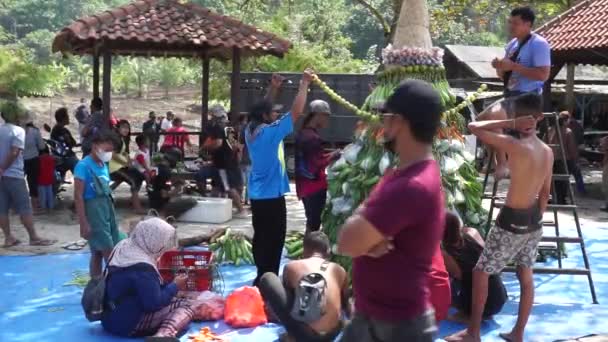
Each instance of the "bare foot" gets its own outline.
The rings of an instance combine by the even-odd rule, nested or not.
[[[449,342],[481,342],[481,340],[480,336],[473,336],[469,334],[468,330],[464,330],[447,337],[443,339],[446,341]]]
[[[512,331],[513,332],[507,333],[500,333],[499,336],[506,341],[511,342],[523,342],[523,334],[519,334]]]
[[[13,247],[20,244],[21,242],[21,241],[13,237],[5,239],[5,243],[3,246],[3,248],[8,248]]]
[[[58,240],[54,240],[46,239],[39,238],[37,239],[30,240],[30,245],[33,246],[50,246],[56,243],[57,241]]]

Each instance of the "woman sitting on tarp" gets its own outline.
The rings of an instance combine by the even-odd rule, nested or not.
[[[475,229],[462,226],[462,222],[458,214],[451,212],[446,212],[446,223],[442,245],[445,264],[452,280],[452,292],[453,298],[452,302],[453,306],[459,310],[458,314],[451,318],[458,321],[466,320],[471,315],[472,295],[473,290],[472,285],[473,270],[484,248],[484,240]],[[488,296],[483,315],[484,318],[488,318],[500,312],[507,299],[507,293],[500,275],[491,275],[489,279],[488,290]]]
[[[105,301],[109,312],[102,321],[103,328],[113,334],[126,337],[135,337],[150,336],[145,341],[179,341],[176,337],[191,321],[194,314],[192,302],[188,300],[177,298],[177,292],[186,290],[187,276],[177,275],[174,281],[168,284],[164,283],[157,267],[157,261],[163,253],[177,247],[176,229],[160,218],[149,218],[137,224],[129,238],[122,241],[116,246],[109,262]]]

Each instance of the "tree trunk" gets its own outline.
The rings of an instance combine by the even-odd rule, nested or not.
[[[432,42],[430,34],[429,13],[426,0],[404,0],[402,4],[396,29],[393,41],[394,47],[401,48],[406,46],[411,47],[416,47],[428,49],[432,48]]]

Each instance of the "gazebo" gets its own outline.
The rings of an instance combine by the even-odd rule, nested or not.
[[[220,15],[206,8],[192,4],[186,4],[176,0],[138,0],[130,4],[77,20],[60,31],[56,36],[52,45],[52,51],[78,55],[93,55],[93,97],[100,97],[100,58],[103,58],[103,77],[102,94],[104,115],[109,119],[111,104],[111,72],[113,56],[162,57],[177,57],[198,58],[202,59],[202,96],[201,131],[206,126],[209,96],[209,73],[210,59],[214,58],[224,61],[232,60],[231,95],[231,111],[235,114],[240,84],[241,59],[252,56],[273,55],[280,58],[290,49],[291,44],[286,40],[227,16]]]
[[[545,85],[545,96],[550,98],[551,83],[564,65],[568,67],[567,78],[567,92],[566,101],[571,108],[574,102],[574,71],[575,65],[608,65],[608,0],[584,0],[537,29],[536,32],[546,38],[551,46],[553,64],[550,79]],[[550,101],[546,101],[546,105],[550,105]]]

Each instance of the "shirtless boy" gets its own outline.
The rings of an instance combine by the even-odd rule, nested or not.
[[[506,341],[523,342],[525,328],[533,305],[534,289],[532,267],[536,259],[537,246],[542,237],[542,217],[547,207],[551,186],[553,159],[553,151],[536,136],[536,123],[543,118],[540,95],[533,94],[524,94],[514,100],[515,120],[505,120],[474,122],[469,125],[469,129],[485,143],[507,154],[509,167],[511,171],[511,179],[505,205],[497,217],[495,226],[489,233],[484,250],[474,270],[473,283],[472,316],[468,329],[462,331],[445,339],[447,341],[481,341],[480,330],[483,312],[488,293],[488,279],[491,274],[499,274],[510,261],[514,260],[518,267],[517,272],[521,290],[518,319],[511,333],[499,334]],[[498,129],[513,129],[519,133],[520,139],[494,132]]]
[[[343,328],[341,320],[343,309],[348,315],[349,309],[347,293],[348,279],[346,271],[339,265],[328,261],[330,254],[330,243],[328,237],[323,232],[313,232],[306,235],[304,239],[303,259],[290,262],[284,268],[281,282],[278,276],[270,272],[265,274],[260,280],[259,287],[263,297],[274,313],[285,327],[288,335],[286,340],[300,342],[333,341]],[[323,315],[316,321],[309,323],[305,323],[293,317],[292,312],[294,292],[303,276],[318,272],[325,278],[327,285],[325,292],[326,302]]]

